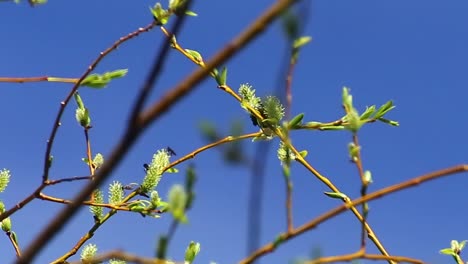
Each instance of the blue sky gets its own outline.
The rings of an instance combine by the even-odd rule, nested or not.
[[[312,1],[309,22],[304,33],[313,37],[313,42],[303,49],[293,80],[293,114],[304,112],[306,121],[332,121],[342,116],[341,95],[343,85],[350,87],[358,110],[373,104],[380,105],[391,99],[397,107],[388,117],[401,123],[397,128],[381,124],[370,124],[360,131],[364,167],[372,171],[374,180],[371,191],[435,170],[466,162],[468,124],[466,117],[468,46],[468,4],[464,1],[341,1]],[[0,77],[39,76],[79,77],[99,53],[120,37],[152,21],[148,8],[154,1],[89,1],[71,2],[52,1],[34,9],[25,4],[2,3],[0,33],[2,37]],[[451,239],[462,240],[468,238],[465,227],[468,209],[465,205],[467,180],[464,174],[436,181],[372,202],[369,222],[391,254],[420,258],[429,263],[449,263],[449,258],[438,253],[441,248],[448,247]],[[179,228],[168,254],[176,260],[182,259],[186,245],[192,240],[200,242],[202,247],[197,263],[235,263],[245,256],[247,205],[250,172],[243,168],[225,166],[218,150],[210,150],[193,159],[199,176],[195,206],[189,214],[190,223]],[[0,133],[0,167],[10,169],[13,175],[10,186],[1,197],[9,209],[39,186],[46,141],[60,103],[71,88],[68,84],[42,83],[14,84],[2,83],[0,87],[3,128]],[[197,125],[204,120],[210,120],[226,133],[232,120],[243,120],[246,132],[256,131],[237,102],[217,89],[214,80],[207,80],[156,123],[150,127],[108,181],[139,182],[144,175],[142,164],[149,161],[157,149],[170,146],[181,156],[204,144]],[[90,110],[93,124],[91,135],[93,151],[108,154],[121,135],[128,116],[127,110],[135,97],[163,37],[161,32],[156,29],[122,45],[100,64],[96,73],[128,67],[128,76],[114,82],[105,90],[81,89],[81,96]],[[183,47],[197,50],[206,58],[210,57],[274,1],[259,0],[255,1],[196,1],[192,9],[200,16],[189,18],[177,39]],[[228,82],[233,88],[248,82],[256,88],[259,95],[267,95],[277,87],[279,63],[283,57],[285,43],[279,24],[275,23],[258,39],[226,64],[229,69]],[[348,161],[347,145],[351,138],[347,132],[296,131],[291,138],[297,147],[310,151],[307,160],[351,197],[359,195],[359,182],[355,167]],[[262,263],[285,263],[299,256],[308,256],[313,248],[320,247],[325,255],[350,253],[358,248],[360,232],[357,220],[348,212],[288,243],[263,259]],[[157,236],[166,232],[171,219],[168,215],[158,219],[142,218],[137,214],[119,213],[98,231],[90,242],[97,244],[101,252],[117,248],[148,256],[153,256]],[[53,152],[55,159],[51,177],[60,178],[87,174],[87,167],[81,162],[85,149],[83,133],[74,118],[74,107],[72,103],[65,113]],[[295,225],[299,225],[340,204],[323,196],[328,189],[298,165],[293,165]],[[275,153],[271,152],[264,158],[268,165],[261,241],[266,244],[285,228],[284,189],[280,166]],[[13,229],[18,235],[21,247],[25,248],[38,232],[63,207],[42,201],[34,201],[12,217]],[[36,259],[36,263],[47,263],[71,248],[94,222],[85,207]],[[197,67],[172,50],[162,78],[147,102],[154,102]],[[72,198],[83,183],[72,183],[46,189],[45,193],[64,198]],[[165,175],[157,189],[164,197],[171,185],[184,181],[182,173]],[[0,241],[4,260],[12,261],[14,253],[6,238]],[[253,156],[256,145],[246,140],[246,151]],[[187,164],[178,167],[182,172]],[[368,251],[377,252],[371,245]]]

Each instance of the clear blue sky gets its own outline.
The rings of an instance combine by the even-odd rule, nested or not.
[[[388,115],[402,125],[397,128],[378,123],[364,127],[360,134],[365,168],[373,172],[374,182],[371,191],[435,170],[466,162],[468,141],[467,137],[468,123],[466,114],[468,50],[468,3],[464,1],[339,1],[312,1],[310,19],[305,34],[313,37],[314,41],[303,49],[293,82],[293,113],[305,112],[305,120],[332,121],[342,116],[341,93],[343,85],[350,87],[358,109],[392,99],[398,107]],[[118,38],[149,23],[152,18],[148,9],[153,1],[52,1],[34,9],[25,4],[2,3],[0,10],[1,23],[0,76],[40,76],[79,77],[94,58]],[[468,183],[465,174],[436,181],[372,202],[369,222],[391,254],[420,258],[429,263],[450,263],[451,259],[438,253],[441,248],[448,247],[451,239],[468,239],[466,228],[466,187]],[[250,172],[241,168],[225,166],[217,150],[211,150],[193,159],[199,176],[195,206],[189,214],[190,223],[179,228],[168,255],[181,261],[186,245],[192,240],[200,242],[202,247],[197,263],[234,263],[245,257],[247,198]],[[9,168],[13,175],[10,186],[0,197],[9,209],[39,185],[46,142],[60,102],[69,91],[71,85],[48,83],[11,84],[1,83],[2,116],[0,168]],[[181,156],[205,144],[196,127],[201,120],[211,120],[226,132],[232,120],[243,120],[247,132],[255,132],[248,117],[232,98],[218,90],[213,80],[207,80],[148,130],[110,178],[127,183],[140,181],[144,175],[142,164],[149,161],[157,149],[170,146]],[[128,116],[126,110],[132,103],[163,36],[157,29],[123,45],[100,64],[96,73],[127,67],[130,73],[103,90],[81,89],[81,96],[90,110],[94,127],[91,131],[93,151],[108,154],[122,133]],[[200,15],[189,19],[177,39],[186,48],[197,50],[207,58],[212,55],[274,1],[258,0],[254,1],[196,1],[192,9]],[[276,23],[237,57],[227,63],[229,70],[229,84],[234,87],[246,82],[252,84],[260,95],[266,95],[278,86],[277,76],[285,45],[280,27]],[[354,197],[360,193],[356,168],[348,161],[347,145],[351,138],[347,132],[301,132],[294,132],[293,139],[298,148],[309,150],[308,161],[331,179],[347,194]],[[359,223],[349,212],[282,246],[273,255],[263,258],[263,263],[286,263],[296,257],[307,256],[314,247],[320,247],[325,255],[351,253],[359,247]],[[157,236],[166,232],[171,219],[165,215],[161,219],[141,218],[138,214],[119,213],[97,232],[91,242],[97,244],[101,252],[117,248],[148,256],[153,256]],[[51,172],[54,179],[88,174],[87,167],[81,162],[85,149],[83,131],[75,122],[73,103],[65,113],[53,152],[55,159]],[[270,241],[285,228],[284,189],[279,163],[274,152],[265,157],[268,164],[263,216],[262,244]],[[293,168],[295,225],[299,225],[337,205],[338,201],[325,198],[322,193],[328,189],[296,164]],[[13,229],[18,235],[21,247],[25,248],[38,232],[63,207],[42,201],[34,201],[12,217]],[[58,257],[71,248],[94,222],[87,209],[83,209],[38,257],[35,263],[45,263]],[[173,50],[163,76],[148,101],[153,102],[196,67]],[[47,194],[65,198],[72,198],[83,184],[73,183],[46,189]],[[166,175],[158,187],[159,193],[165,196],[170,186],[183,181],[183,173]],[[0,242],[2,264],[13,259],[14,251],[5,236]],[[252,155],[255,145],[246,140],[247,151]]]

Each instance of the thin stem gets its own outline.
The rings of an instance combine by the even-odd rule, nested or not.
[[[287,224],[287,228],[288,232],[290,232],[294,229],[293,222],[292,202],[292,183],[290,177],[288,176],[289,177],[285,177],[286,193],[286,212]]]
[[[440,170],[423,175],[379,190],[349,202],[333,209],[313,219],[307,223],[301,226],[296,228],[291,232],[281,233],[275,241],[280,241],[281,243],[274,242],[266,244],[238,263],[245,264],[251,263],[261,257],[275,250],[279,246],[295,237],[315,228],[319,225],[348,210],[351,208],[359,205],[385,196],[409,188],[417,186],[428,181],[459,173],[468,171],[468,164],[464,164]]]
[[[110,251],[112,252],[105,253],[97,256],[92,259],[85,262],[91,264],[96,264],[105,262],[112,259],[116,259],[125,261],[129,263],[144,264],[183,264],[186,262],[176,262],[167,260],[151,258],[147,258],[126,252],[120,251]],[[82,264],[82,260],[78,261],[69,262],[69,264]]]
[[[119,39],[111,46],[99,54],[99,56],[95,59],[73,87],[67,96],[64,101],[62,101],[53,126],[51,133],[47,142],[47,146],[44,159],[44,167],[41,186],[34,192],[34,195],[38,195],[46,185],[44,183],[48,181],[50,165],[50,160],[53,143],[59,127],[61,118],[65,110],[66,106],[76,91],[79,87],[79,83],[90,74],[99,63],[105,57],[123,43],[141,34],[150,30],[156,25],[154,22],[129,34]],[[86,189],[85,194],[81,194],[76,201],[64,210],[43,231],[32,243],[26,250],[21,258],[15,263],[30,263],[35,255],[46,245],[48,240],[61,229],[61,228],[66,222],[76,211],[83,200],[84,201],[90,195],[95,188],[99,185],[100,181],[92,181],[92,188]],[[110,173],[111,169],[104,170],[106,163],[100,171],[103,175]],[[114,166],[113,163],[115,163],[119,160],[116,157],[113,162],[111,160],[107,162],[109,167]],[[23,206],[33,200],[35,196],[32,196],[25,200]],[[7,217],[5,212],[0,217],[0,218]],[[8,212],[9,214],[13,213],[13,210]],[[102,177],[101,181],[106,177]]]
[[[10,242],[14,248],[16,255],[18,258],[21,257],[21,251],[14,234],[11,232],[6,232],[6,234],[8,237],[10,241]]]
[[[364,171],[362,162],[360,145],[359,144],[357,133],[353,133],[353,136],[352,136],[354,147],[357,148],[355,155],[352,158],[352,162],[357,165],[355,166],[357,167],[361,182],[361,196],[365,196],[367,192],[367,190],[369,183],[367,179],[365,179]],[[368,211],[367,208],[368,205],[365,202],[362,206],[362,214],[364,218],[364,221],[362,221],[361,238],[361,248],[365,253],[366,243],[366,229],[365,225]]]
[[[0,77],[0,82],[20,83],[33,82],[39,82],[43,81],[52,82],[73,83],[74,84],[78,83],[79,79],[75,78],[71,78],[53,77],[42,76],[40,77]]]
[[[263,133],[259,132],[254,132],[256,133],[252,133],[238,136],[228,136],[224,138],[212,143],[199,148],[179,159],[173,162],[165,168],[162,170],[165,171],[185,161],[193,158],[198,154],[209,149],[220,145],[223,144],[235,141],[249,138],[253,138],[261,135]]]
[[[382,260],[393,261],[399,263],[403,262],[406,263],[420,264],[424,264],[424,262],[420,260],[412,258],[401,256],[388,256],[372,254],[366,254],[364,250],[360,250],[354,253],[336,256],[326,257],[322,257],[305,263],[310,264],[319,264],[323,263],[344,262],[349,262],[358,259],[376,260],[374,261]]]
[[[115,214],[117,213],[117,209],[113,209],[105,215],[102,219],[98,219],[95,223],[88,231],[85,235],[81,237],[79,241],[72,247],[72,249],[67,252],[59,258],[52,262],[50,263],[55,264],[64,263],[68,258],[76,254],[81,247],[82,246],[83,246],[85,242],[92,238],[95,232],[110,218]],[[125,203],[137,195],[137,191],[135,191],[126,196],[122,201],[122,203]]]

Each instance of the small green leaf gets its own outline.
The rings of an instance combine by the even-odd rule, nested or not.
[[[75,92],[74,97],[76,102],[78,106],[78,108],[83,109],[85,108],[82,100],[78,92]]]
[[[108,72],[103,73],[105,74],[96,74],[96,73],[88,75],[80,84],[80,86],[85,86],[93,88],[103,88],[107,86],[110,81],[116,78],[120,78],[126,75],[128,71],[128,69],[119,69],[114,71]]]
[[[450,248],[446,248],[439,251],[441,254],[442,254],[454,256],[456,256],[455,252]]]
[[[383,117],[386,113],[395,108],[394,104],[393,106],[393,101],[389,100],[391,101],[389,101],[380,107],[377,111],[375,115],[375,118],[379,118]]]
[[[186,13],[185,14],[189,16],[197,16],[199,15],[194,12],[189,10],[188,10],[184,12]]]
[[[459,242],[459,249],[460,251],[463,250],[463,249],[468,241],[466,240]]]
[[[216,79],[218,75],[218,69],[217,68],[213,68],[213,69],[210,73],[210,75]]]
[[[221,86],[226,85],[227,73],[227,68],[225,67],[224,66],[220,75],[219,73],[216,77],[216,79],[218,86]]]
[[[293,43],[293,49],[297,49],[305,45],[311,41],[313,39],[309,36],[302,36],[304,37],[300,37],[296,39]]]
[[[347,198],[347,195],[343,193],[337,192],[324,192],[324,194],[332,198],[339,199],[343,199]]]
[[[391,120],[389,120],[381,117],[377,119],[380,121],[386,123],[393,126],[399,126],[399,122]]]
[[[297,127],[302,121],[304,117],[304,113],[301,113],[297,115],[289,122],[288,127],[288,129],[292,129]]]
[[[375,105],[373,105],[369,107],[366,107],[366,109],[364,113],[360,115],[360,120],[365,120],[369,118],[375,111]]]
[[[163,9],[160,3],[156,3],[154,7],[152,9],[150,6],[150,10],[153,16],[153,18],[157,21],[157,25],[164,25],[167,23],[170,16],[170,14],[167,10]]]
[[[352,95],[349,94],[349,88],[345,87],[343,87],[342,99],[342,103],[345,107],[350,108],[352,108],[353,105],[352,100]]]
[[[187,194],[183,187],[180,185],[175,184],[171,189],[170,189],[168,201],[169,205],[169,208],[175,220],[176,220],[182,223],[186,223],[187,222],[187,218],[185,214],[186,205],[187,201]]]
[[[185,255],[185,261],[189,263],[191,263],[193,262],[195,258],[198,254],[200,250],[200,244],[194,242],[192,240],[186,250]]]
[[[203,60],[203,59],[201,55],[198,51],[187,49],[184,50],[195,60],[195,61],[199,63],[204,61]]]
[[[304,151],[300,151],[299,154],[300,154],[302,158],[304,158],[308,155],[308,151],[306,150],[302,150]]]
[[[164,172],[171,173],[177,173],[180,171],[176,168],[172,167],[168,169]]]

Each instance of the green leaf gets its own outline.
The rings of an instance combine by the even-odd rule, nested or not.
[[[173,215],[174,219],[182,223],[186,223],[187,222],[187,218],[185,214],[186,205],[187,201],[187,194],[183,187],[177,184],[173,186],[172,187],[169,193],[168,204],[169,202],[169,209]]]
[[[186,13],[185,14],[189,16],[197,16],[199,15],[194,12],[189,10],[188,10],[184,12]]]
[[[324,192],[324,194],[332,198],[339,199],[343,199],[347,198],[347,195],[343,193],[339,192]]]
[[[300,151],[299,154],[300,154],[302,158],[304,158],[308,155],[308,151],[306,150],[302,150],[304,151]]]
[[[365,120],[369,118],[375,111],[376,108],[375,105],[373,105],[369,107],[366,107],[366,109],[362,115],[361,113],[360,120]]]
[[[163,9],[160,3],[156,3],[154,7],[152,9],[150,6],[150,10],[155,20],[157,21],[157,25],[164,25],[167,23],[170,16],[170,14],[168,11],[168,10]]]
[[[441,254],[442,254],[454,256],[456,256],[455,252],[450,248],[446,248],[439,251]]]
[[[377,119],[380,121],[386,123],[393,126],[399,126],[399,122],[391,120],[389,120],[381,117]]]
[[[216,79],[218,86],[221,86],[226,85],[227,73],[227,68],[225,67],[224,66],[220,75],[219,73],[216,77]]]
[[[297,115],[289,122],[288,127],[288,129],[292,129],[297,127],[302,121],[304,117],[304,113],[301,113]]]
[[[345,87],[343,87],[342,99],[342,103],[345,107],[349,108],[349,109],[353,107],[352,99],[352,95],[349,94],[349,88]]]
[[[213,68],[213,69],[210,73],[211,76],[216,79],[218,75],[218,69],[217,68]]]
[[[375,115],[375,118],[379,118],[383,117],[386,113],[395,108],[392,101],[391,100],[389,101],[380,107],[377,111]]]
[[[468,241],[466,240],[459,242],[459,249],[460,251],[463,250],[463,249]]]
[[[293,49],[297,49],[305,45],[311,41],[313,39],[309,36],[302,36],[304,37],[300,37],[294,40],[293,45]]]
[[[203,60],[203,59],[201,55],[198,51],[187,49],[184,50],[195,60],[195,61],[199,63],[204,61]]]
[[[176,168],[172,167],[168,169],[164,172],[171,173],[177,173],[180,171]]]
[[[200,243],[196,243],[192,241],[191,241],[189,245],[186,250],[185,255],[185,261],[189,263],[191,263],[193,262],[195,258],[198,254],[200,250]]]
[[[74,97],[75,100],[78,106],[78,108],[82,109],[86,108],[84,106],[84,104],[78,92],[75,92]]]
[[[114,71],[108,72],[103,73],[105,74],[96,74],[96,73],[88,75],[80,84],[80,86],[85,86],[93,88],[103,88],[107,86],[110,81],[116,78],[120,78],[126,75],[128,71],[128,69],[119,69]]]

